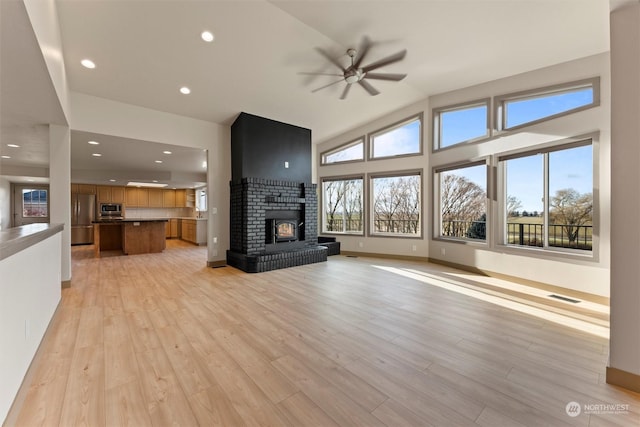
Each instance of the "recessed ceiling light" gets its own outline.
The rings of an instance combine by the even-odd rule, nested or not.
[[[154,160],[156,161],[154,162],[159,164],[164,162],[161,160]]]
[[[206,42],[211,42],[213,41],[215,37],[214,37],[213,33],[212,33],[208,31],[203,31],[201,34],[201,38]]]
[[[181,93],[186,95],[191,93],[191,91],[188,87],[184,86],[185,87],[181,87],[180,90]]]
[[[151,182],[156,183],[158,182],[158,180],[154,180]]]
[[[7,144],[8,147],[15,148],[19,148],[20,146],[16,144]]]
[[[2,155],[1,158],[6,159],[10,159],[11,157],[7,155]]]
[[[81,63],[85,68],[92,69],[96,68],[96,66],[94,62],[89,59],[84,59],[80,61],[82,62]]]
[[[111,179],[108,181],[112,182],[116,182],[116,180],[115,179]]]
[[[167,150],[163,151],[163,154],[168,154],[166,155],[172,154],[172,152]]]
[[[96,157],[100,157],[103,155],[99,153],[93,153],[92,156]]]
[[[99,145],[100,143],[96,141],[88,141],[88,144],[93,145]]]

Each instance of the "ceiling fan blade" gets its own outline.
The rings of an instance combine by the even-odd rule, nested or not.
[[[358,82],[370,95],[374,96],[379,94],[380,92],[378,91],[370,84],[365,80],[361,80]]]
[[[381,67],[397,62],[401,60],[405,57],[407,51],[406,49],[395,54],[377,61],[362,68],[363,72],[368,72]]]
[[[350,89],[352,85],[353,84],[347,84],[340,98],[342,100],[346,99],[347,96]]]
[[[358,52],[359,54],[354,64],[353,65],[355,69],[359,68],[363,60],[367,54],[371,46],[371,42],[367,36],[363,36],[363,40]]]
[[[343,74],[335,73],[328,73],[310,72],[299,72],[296,74],[301,75],[313,75],[332,76],[336,76],[343,77]]]
[[[365,78],[369,79],[384,80],[395,81],[399,81],[403,79],[408,75],[406,74],[383,73],[366,73]]]
[[[345,68],[334,58],[328,53],[322,49],[316,46],[316,50],[327,59],[332,63],[335,65],[344,72]]]
[[[344,79],[342,79],[337,81],[336,81],[320,87],[313,90],[312,89],[312,93],[314,93],[318,91],[328,87],[344,81]]]

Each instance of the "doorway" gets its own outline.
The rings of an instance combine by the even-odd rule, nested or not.
[[[13,184],[13,204],[12,227],[16,227],[33,223],[50,223],[50,200],[49,196],[50,194],[48,185],[31,185]]]

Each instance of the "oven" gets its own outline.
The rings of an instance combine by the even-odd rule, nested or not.
[[[122,204],[118,203],[100,203],[99,206],[98,217],[103,220],[108,219],[123,219],[123,209]]]

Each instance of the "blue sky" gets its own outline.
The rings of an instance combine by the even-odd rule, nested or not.
[[[405,125],[383,134],[374,137],[374,157],[383,157],[401,154],[416,153],[420,152],[420,120],[416,120]]]
[[[581,193],[593,192],[593,174],[592,145],[587,146],[549,153],[549,194],[552,198],[557,190],[571,188]],[[522,205],[521,210],[541,212],[544,208],[542,199],[544,192],[544,159],[542,154],[509,160],[506,166],[506,177],[507,195],[512,195],[519,199]],[[542,97],[534,98],[508,103],[508,127],[514,126],[573,109],[593,102],[593,90],[589,88]],[[481,106],[462,110],[451,111],[442,115],[443,137],[443,147],[448,145],[485,135],[487,107]],[[455,173],[466,177],[484,188],[486,187],[486,169],[482,166],[455,171]]]

